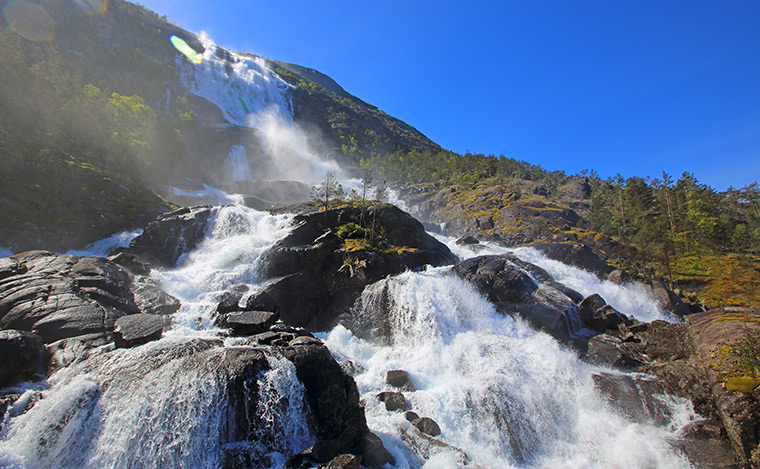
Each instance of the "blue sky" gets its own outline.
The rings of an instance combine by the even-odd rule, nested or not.
[[[416,127],[443,148],[513,157],[572,174],[591,167],[604,178],[615,174],[660,177],[664,169],[677,178],[683,171],[694,172],[700,181],[718,189],[743,186],[760,178],[760,1],[652,1],[648,0],[500,1],[300,1],[250,0],[215,2],[192,0],[146,0],[141,3],[192,32],[204,31],[219,45],[313,68],[329,75],[351,93]]]

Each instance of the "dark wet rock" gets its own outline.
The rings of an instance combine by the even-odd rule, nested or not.
[[[395,459],[387,450],[378,436],[371,432],[367,432],[363,437],[362,442],[362,455],[363,453],[362,463],[369,468],[374,469],[378,469],[386,467],[386,465],[395,465]]]
[[[262,333],[254,335],[251,338],[257,343],[263,345],[269,345],[276,340],[281,339],[282,337],[281,333],[268,331]]]
[[[409,411],[405,412],[404,416],[407,421],[412,422],[420,418],[419,415],[412,411]]]
[[[637,356],[632,355],[628,349],[624,346],[623,342],[620,338],[606,334],[602,334],[588,339],[588,348],[586,356],[589,361],[599,364],[618,368],[626,370],[632,370],[644,364]]]
[[[386,410],[391,412],[399,410],[406,411],[410,409],[410,405],[406,400],[403,394],[399,392],[392,392],[386,391],[378,394],[377,399],[382,402],[384,402]]]
[[[497,303],[495,306],[497,311],[502,314],[519,317],[525,320],[533,327],[539,330],[543,331],[564,342],[569,342],[571,338],[570,327],[567,312],[556,309],[551,307],[538,304],[525,304]]]
[[[679,431],[677,440],[671,443],[674,447],[683,452],[695,467],[709,469],[738,469],[742,467],[739,462],[733,449],[727,439],[725,429],[720,421],[709,419],[693,421]]]
[[[142,313],[156,315],[171,315],[178,311],[181,305],[180,301],[163,291],[157,282],[150,277],[144,276],[134,276],[131,287],[136,306]]]
[[[333,459],[325,465],[321,465],[319,469],[361,469],[360,459],[356,455],[346,454],[337,457]]]
[[[248,299],[247,309],[277,310],[286,323],[315,330],[324,330],[332,326],[342,314],[347,313],[365,286],[387,276],[423,267],[428,264],[436,266],[453,263],[456,259],[446,247],[426,233],[423,226],[408,214],[391,205],[381,204],[370,206],[365,218],[365,224],[374,223],[375,233],[384,233],[381,237],[387,248],[350,252],[345,249],[344,240],[337,236],[338,228],[350,222],[361,223],[362,211],[354,206],[318,211],[304,207],[294,219],[295,229],[265,254],[265,276],[274,279]],[[282,210],[299,210],[295,206]]]
[[[411,422],[413,426],[417,428],[421,432],[434,437],[441,434],[441,430],[438,424],[432,419],[428,417],[423,417],[415,419]]]
[[[599,373],[592,376],[596,388],[605,398],[610,406],[634,422],[649,422],[656,425],[665,425],[671,420],[672,416],[667,404],[655,395],[663,393],[662,388],[657,381],[632,375],[620,374]]]
[[[628,284],[631,280],[630,276],[623,271],[619,269],[615,269],[607,275],[607,281],[620,285]]]
[[[112,342],[115,323],[118,318],[137,313],[163,313],[177,311],[178,300],[160,291],[152,281],[140,276],[135,276],[121,266],[103,258],[60,255],[44,251],[30,251],[6,258],[0,268],[0,323],[0,329],[13,329],[36,332],[47,345],[65,339],[83,336],[90,342]]]
[[[356,363],[351,360],[346,360],[339,362],[339,364],[344,372],[346,374],[353,377],[357,376],[359,374],[363,373],[367,370],[360,365]]]
[[[407,372],[403,370],[389,370],[386,375],[386,383],[394,387],[408,392],[412,392],[416,390]]]
[[[288,346],[311,345],[323,345],[322,341],[316,338],[308,336],[298,336],[289,342]]]
[[[151,314],[132,314],[134,315],[124,316],[116,320],[114,330],[114,336],[116,347],[121,348],[127,348],[147,343],[151,341],[160,339],[163,332],[163,328],[164,322],[163,317]]]
[[[218,303],[215,311],[217,320],[221,320],[227,313],[240,310],[239,304],[248,289],[247,285],[241,285],[223,293],[218,299],[219,303]],[[260,310],[262,309],[253,308],[249,309],[245,308],[249,310]]]
[[[24,331],[10,330],[1,330],[0,335],[0,381],[0,388],[8,387],[23,381],[38,380],[43,377],[46,369],[47,353],[42,339],[36,334]]]
[[[539,251],[548,257],[566,264],[577,267],[595,274],[601,278],[605,278],[612,269],[592,248],[586,245],[572,242],[551,243],[549,242],[537,242],[529,246]]]
[[[456,240],[456,244],[459,245],[474,245],[479,244],[479,240],[472,236],[465,236],[467,237],[463,237]]]
[[[47,348],[51,355],[50,373],[64,367],[80,362],[86,359],[90,356],[93,349],[108,345],[115,346],[102,334],[95,333],[63,339],[47,345]]]
[[[685,316],[691,314],[691,308],[685,303],[671,290],[665,286],[664,282],[656,280],[651,283],[650,290],[651,295],[662,309],[678,316]]]
[[[2,430],[5,415],[13,404],[20,396],[20,394],[14,393],[9,393],[7,394],[0,395],[0,430]]]
[[[238,311],[236,312],[228,313],[225,317],[223,324],[233,330],[236,335],[251,335],[263,333],[269,330],[278,318],[276,313],[264,311]]]
[[[123,252],[135,256],[139,261],[155,267],[173,267],[182,255],[191,251],[203,240],[206,234],[209,223],[212,219],[216,210],[209,206],[195,206],[182,208],[162,215],[148,224],[142,235],[138,236]]]
[[[549,333],[561,341],[569,341],[573,332],[570,327],[572,323],[571,317],[576,307],[573,298],[579,298],[579,294],[555,282],[547,272],[539,267],[524,261],[511,254],[498,256],[481,256],[465,260],[453,267],[452,272],[470,283],[490,301],[496,305],[498,311],[504,314],[513,314],[525,319],[534,326]]]
[[[610,306],[606,304],[605,300],[598,294],[594,294],[584,299],[578,306],[579,314],[585,327],[595,331],[602,332],[612,329],[617,329],[619,325],[627,325],[632,324],[631,320]]]
[[[298,378],[305,388],[305,399],[311,410],[315,435],[320,440],[336,440],[335,451],[327,460],[344,453],[361,454],[362,439],[368,431],[363,410],[359,403],[359,395],[354,380],[343,372],[326,347],[322,345],[301,345],[293,347],[285,347],[279,352],[295,365]]]

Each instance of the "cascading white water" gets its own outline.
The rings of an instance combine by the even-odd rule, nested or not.
[[[229,181],[247,181],[253,178],[251,170],[248,161],[247,152],[244,146],[240,145],[235,145],[230,148],[227,160],[229,167]]]
[[[436,467],[457,467],[469,460],[474,467],[544,467],[609,468],[688,467],[688,463],[671,449],[666,440],[692,415],[685,401],[673,405],[674,418],[669,427],[661,428],[645,423],[629,422],[609,408],[594,388],[591,375],[595,368],[578,360],[574,353],[564,349],[548,335],[535,331],[519,321],[498,314],[491,305],[460,279],[436,269],[427,272],[407,273],[384,281],[365,291],[356,308],[357,322],[386,331],[390,344],[381,345],[358,338],[340,325],[323,338],[337,357],[350,360],[365,370],[355,377],[364,402],[369,427],[379,434],[397,459],[397,468]],[[404,393],[417,414],[433,418],[441,426],[444,445],[435,445],[415,437],[402,413],[388,412],[375,396],[379,391],[392,390],[385,383],[385,373],[392,369],[403,369],[409,372],[417,391]]]
[[[112,350],[105,346],[86,361],[61,370],[48,379],[48,387],[30,410],[23,412],[23,404],[37,394],[31,389],[9,413],[17,415],[5,422],[0,439],[0,467],[25,468],[104,468],[163,467],[216,468],[229,440],[228,378],[220,365],[229,347],[246,346],[232,339],[223,340],[224,331],[213,328],[210,317],[216,303],[216,295],[237,284],[254,290],[262,282],[258,275],[261,254],[289,231],[291,215],[274,216],[240,206],[218,207],[209,235],[199,248],[182,259],[179,267],[155,273],[166,289],[182,300],[182,309],[174,315],[175,327],[160,340],[129,349]],[[303,401],[303,387],[296,377],[294,366],[282,357],[266,355],[270,369],[259,376],[256,418],[271,425],[260,427],[270,434],[267,446],[257,440],[265,435],[254,435],[253,441],[234,443],[270,462],[266,467],[280,467],[287,456],[303,449],[313,442]]]
[[[472,247],[456,245],[456,238],[429,233],[447,245],[452,252],[461,258],[465,259],[482,255],[498,255],[508,253],[512,253],[522,260],[537,265],[545,270],[557,281],[577,291],[585,296],[597,293],[603,297],[607,303],[622,313],[633,317],[644,322],[650,322],[656,320],[663,320],[669,322],[678,322],[678,318],[660,308],[656,301],[648,294],[644,285],[634,282],[622,285],[617,284],[601,279],[591,272],[549,258],[537,250],[529,247],[507,248],[499,246],[486,242],[478,244],[474,250]]]
[[[192,64],[179,55],[178,62],[183,84],[195,94],[216,104],[229,122],[242,127],[250,127],[250,116],[273,107],[286,119],[292,120],[292,105],[286,91],[291,87],[265,66],[263,59],[234,53],[218,46],[208,39],[204,39],[200,65]]]
[[[117,233],[101,240],[89,244],[81,250],[69,250],[66,254],[84,257],[89,256],[98,256],[105,257],[116,248],[129,246],[131,241],[143,233],[143,229],[137,229]]]

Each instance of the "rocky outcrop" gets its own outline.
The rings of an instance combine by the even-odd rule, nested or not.
[[[300,207],[301,213],[294,218],[295,229],[265,254],[266,260],[263,275],[272,279],[262,290],[249,297],[244,310],[276,311],[287,324],[304,327],[314,330],[324,330],[330,327],[340,315],[348,311],[366,286],[385,277],[428,265],[439,266],[455,262],[456,258],[445,246],[426,233],[423,226],[408,214],[391,205],[380,204],[369,207],[366,213],[357,208],[348,206],[321,211]],[[363,239],[340,238],[341,228],[349,223],[362,224],[366,225],[367,232],[372,232],[372,241],[366,244]],[[299,210],[297,207],[283,210]]]
[[[115,341],[114,328],[118,319],[130,315],[145,313],[162,315],[172,313],[178,309],[179,301],[163,292],[150,280],[133,274],[108,259],[55,254],[45,251],[31,251],[0,259],[0,329],[11,329],[33,332],[39,336],[46,345],[77,338],[84,345],[99,345]]]
[[[182,208],[162,215],[148,224],[144,230],[143,234],[134,239],[129,247],[122,251],[134,256],[141,261],[155,267],[174,267],[181,255],[193,250],[204,238],[209,224],[216,210],[208,205]]]
[[[707,419],[693,424],[681,432],[680,439],[674,443],[699,467],[760,467],[760,439],[756,424],[760,419],[760,381],[748,371],[756,367],[751,354],[741,354],[754,348],[758,351],[757,338],[760,328],[757,321],[759,314],[748,308],[730,312],[711,311],[690,315],[681,323],[669,323],[662,321],[647,323],[620,324],[618,328],[592,338],[589,342],[588,359],[609,366],[645,373],[654,378],[642,384],[633,376],[595,376],[596,386],[627,414],[642,416],[658,421],[656,415],[661,411],[652,407],[652,395],[669,394],[691,400],[695,411]]]
[[[596,251],[587,245],[576,242],[538,242],[530,244],[530,247],[539,251],[551,259],[559,261],[565,264],[574,266],[593,273],[601,278],[605,278],[613,269],[600,257]]]
[[[717,413],[725,427],[728,437],[743,463],[753,467],[760,467],[760,403],[760,381],[756,374],[759,366],[758,353],[760,349],[760,314],[750,309],[728,312],[714,310],[689,316],[687,320],[693,340],[696,353],[706,373],[710,391],[712,392]],[[751,383],[747,386],[741,386],[742,381]]]

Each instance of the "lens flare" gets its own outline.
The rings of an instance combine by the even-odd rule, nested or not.
[[[192,62],[196,64],[202,64],[202,56],[191,47],[187,42],[180,38],[174,35],[170,36],[170,40],[176,49],[183,54]]]
[[[56,27],[56,23],[42,6],[22,0],[18,0],[10,3],[3,8],[3,17],[11,30],[25,38],[31,41],[49,41],[53,39]]]
[[[73,0],[86,14],[91,15],[101,15],[107,13],[108,4],[108,0]]]

